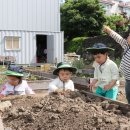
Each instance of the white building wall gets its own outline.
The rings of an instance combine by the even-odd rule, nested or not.
[[[36,63],[36,35],[39,34],[47,35],[47,50],[48,56],[47,58],[49,63],[55,63],[55,58],[57,58],[57,62],[63,61],[63,53],[64,55],[63,48],[63,32],[55,33],[38,32],[16,31],[0,31],[0,55],[5,56],[14,56],[16,59],[16,63],[19,64],[27,64]],[[5,47],[5,37],[8,36],[19,36],[20,38],[20,50],[6,50]]]
[[[64,58],[64,33],[62,32],[58,33],[55,33],[55,35],[49,35],[47,38],[47,53],[49,54],[50,53],[53,55],[48,55],[47,59],[49,60],[47,62],[49,63],[53,61],[53,63],[60,62],[62,62]]]
[[[58,1],[62,4],[65,3],[65,0],[60,0]]]
[[[0,0],[0,30],[17,30],[30,31],[34,31],[59,32],[60,30],[60,5],[59,0]]]

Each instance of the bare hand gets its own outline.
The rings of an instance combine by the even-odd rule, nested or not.
[[[6,97],[2,94],[0,94],[0,99]]]
[[[112,31],[110,27],[105,25],[103,27],[103,31],[106,33],[110,34],[111,30]]]
[[[63,94],[64,93],[63,89],[58,89],[53,92],[55,94]]]
[[[92,91],[94,86],[95,86],[95,85],[91,83],[88,85],[90,89],[90,91]]]
[[[68,89],[64,92],[70,93],[71,91],[72,90]]]
[[[110,90],[112,87],[109,85],[105,85],[104,88],[104,90]]]

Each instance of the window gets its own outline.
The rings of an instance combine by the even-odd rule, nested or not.
[[[5,49],[8,50],[19,50],[20,48],[20,37],[6,36],[5,39]]]

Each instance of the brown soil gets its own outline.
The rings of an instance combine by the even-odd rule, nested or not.
[[[99,98],[93,99],[87,96],[82,95],[78,92],[68,92],[70,93],[66,93],[63,95],[59,94],[55,94],[44,96],[46,97],[38,96],[25,96],[21,98],[12,99],[11,101],[13,105],[10,109],[5,111],[3,115],[3,120],[5,127],[9,127],[13,130],[125,130],[129,126],[128,130],[130,129],[130,112],[120,108],[120,106],[113,104],[111,104],[107,101],[102,101]]]

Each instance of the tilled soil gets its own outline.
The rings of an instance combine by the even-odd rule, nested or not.
[[[23,97],[20,99],[15,99],[11,100],[13,106],[9,109],[4,112],[3,117],[4,126],[12,128],[12,130],[129,130],[130,128],[130,111],[123,109],[121,109],[119,105],[111,104],[107,101],[102,101],[99,98],[93,99],[78,92],[68,92],[61,95],[62,94],[54,94],[48,95],[44,97],[40,96],[38,97],[34,96],[27,96]]]

